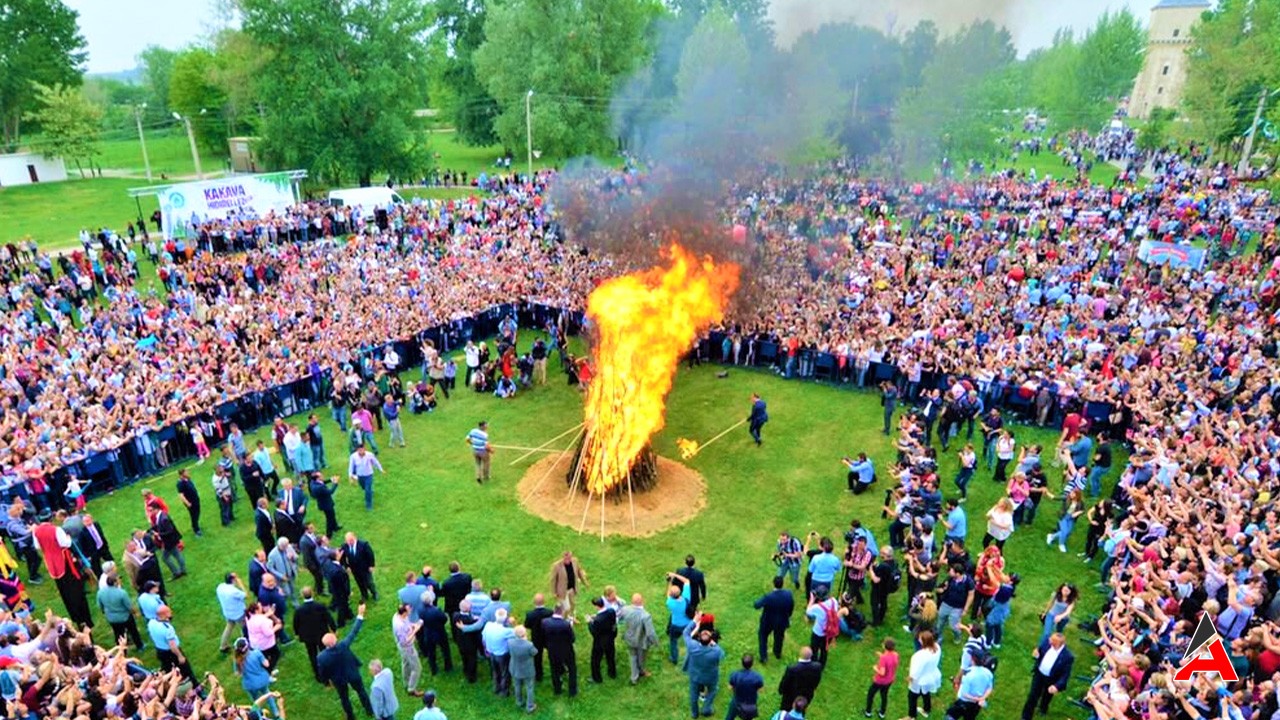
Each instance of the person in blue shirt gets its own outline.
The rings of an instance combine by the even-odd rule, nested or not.
[[[967,537],[967,517],[958,499],[952,498],[947,501],[947,513],[943,521],[945,529],[945,539],[957,539],[963,544]]]
[[[752,405],[750,414],[748,418],[750,435],[758,447],[762,444],[761,432],[763,425],[769,420],[765,402],[756,392],[751,395]]]
[[[729,684],[733,691],[726,716],[726,720],[751,720],[758,717],[758,694],[764,685],[763,677],[753,669],[754,659],[750,653],[743,655],[741,662],[741,669],[732,673],[729,679]]]
[[[965,670],[960,680],[956,702],[952,710],[948,710],[947,715],[953,717],[957,720],[974,720],[980,711],[985,706],[994,686],[994,676],[990,669],[983,664],[974,664]]]
[[[679,659],[679,640],[682,636],[684,629],[693,621],[688,615],[688,608],[691,590],[688,579],[673,572],[668,572],[667,577],[669,584],[666,606],[670,613],[667,631],[669,642],[669,659],[672,664],[676,664]]]
[[[849,492],[856,495],[860,494],[870,487],[875,480],[874,464],[867,456],[865,452],[858,454],[857,461],[846,457],[841,460],[848,469],[847,481]]]
[[[274,717],[279,715],[278,707],[274,696],[269,695],[272,678],[268,668],[269,664],[261,650],[250,648],[248,638],[241,637],[236,640],[234,648],[235,652],[233,670],[241,679],[242,685],[252,703],[265,696],[267,697],[266,703]]]
[[[834,587],[835,578],[843,566],[842,561],[833,552],[834,545],[829,538],[824,537],[818,542],[822,552],[812,557],[809,563],[808,570],[810,583],[809,592],[820,585],[824,585],[829,588]]]

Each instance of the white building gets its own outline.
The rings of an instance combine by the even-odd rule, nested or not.
[[[67,180],[67,174],[63,160],[59,158],[47,158],[37,153],[16,153],[14,154],[0,154],[0,187]]]
[[[1202,13],[1212,7],[1207,0],[1162,0],[1152,9],[1148,30],[1148,44],[1142,69],[1135,82],[1128,106],[1129,116],[1145,120],[1155,108],[1178,108],[1187,75],[1187,52],[1192,42],[1191,28],[1200,20]]]

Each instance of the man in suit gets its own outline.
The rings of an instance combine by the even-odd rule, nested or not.
[[[312,669],[317,681],[322,682],[317,664],[317,656],[321,649],[324,636],[336,629],[329,608],[315,600],[312,588],[307,587],[302,589],[302,601],[295,611],[293,621],[294,635],[305,645]]]
[[[95,574],[95,575],[102,576],[102,562],[114,560],[106,534],[96,522],[92,515],[85,513],[83,517],[84,528],[79,536],[77,544],[82,555],[86,558]]]
[[[458,611],[460,602],[471,590],[472,578],[468,573],[462,572],[458,561],[454,561],[449,564],[450,576],[440,585],[444,600],[444,611],[447,615],[451,616]]]
[[[186,574],[185,558],[181,544],[182,536],[168,511],[158,506],[153,525],[153,530],[160,543],[162,560],[169,569],[174,580],[178,579]]]
[[[707,594],[704,573],[695,567],[696,563],[695,557],[690,554],[685,557],[685,567],[675,570],[676,574],[688,579],[690,592],[689,613],[695,612],[701,601],[705,600]]]
[[[322,564],[322,571],[331,596],[330,607],[336,614],[336,627],[343,627],[352,617],[350,607],[351,585],[347,571],[342,562],[343,549],[339,548]]]
[[[769,420],[765,402],[756,392],[751,395],[752,406],[750,414],[748,418],[750,435],[757,446],[762,444],[761,432],[763,425]]]
[[[259,500],[265,496],[264,478],[261,469],[250,455],[246,455],[242,460],[239,468],[241,483],[253,508],[259,508]]]
[[[801,647],[798,662],[787,667],[780,682],[778,691],[781,696],[781,710],[788,711],[792,709],[796,703],[797,698],[804,698],[806,705],[811,704],[817,688],[821,680],[823,665],[813,660],[813,650],[808,647]]]
[[[327,482],[320,473],[314,473],[309,489],[317,507],[325,516],[326,530],[325,534],[333,536],[342,528],[337,520],[334,496],[339,486],[336,477]]]
[[[553,691],[556,695],[562,694],[565,676],[568,675],[568,693],[570,697],[576,696],[578,689],[577,680],[576,657],[574,647],[575,635],[571,622],[563,617],[568,608],[562,603],[557,603],[551,617],[545,619],[542,624],[543,636],[549,661]]]
[[[786,631],[789,627],[794,608],[794,596],[783,588],[785,577],[780,575],[773,578],[773,590],[754,601],[754,608],[761,610],[758,631],[758,656],[762,665],[767,663],[768,653],[768,640],[771,635],[774,659],[781,659],[782,646]]]
[[[588,622],[588,627],[592,640],[590,663],[592,683],[602,684],[602,661],[607,663],[608,674],[611,679],[617,679],[616,662],[617,612],[606,605],[602,597],[592,598],[592,605],[597,609]]]
[[[517,625],[513,630],[514,637],[508,642],[508,652],[510,660],[510,674],[518,707],[524,709],[526,713],[533,713],[536,709],[534,690],[535,686],[535,673],[534,660],[537,650],[529,639],[526,627]]]
[[[269,552],[274,547],[275,539],[275,532],[273,516],[265,497],[259,497],[257,501],[257,507],[254,514],[255,522],[255,535],[265,552]]]
[[[717,634],[702,627],[704,616],[700,613],[683,629],[686,648],[686,667],[688,675],[691,717],[708,716],[714,714],[714,701],[718,690],[720,665],[725,653],[716,640]]]
[[[642,677],[647,677],[650,673],[644,669],[648,650],[658,645],[657,633],[651,615],[644,606],[642,595],[637,593],[632,596],[630,604],[622,607],[618,614],[618,618],[624,625],[623,640],[628,650],[630,670],[630,683],[635,686]]]
[[[468,684],[475,684],[477,680],[477,663],[481,645],[481,637],[484,621],[472,612],[471,602],[465,598],[459,605],[459,610],[450,617],[455,631],[455,640],[459,654],[464,676]]]
[[[179,495],[179,499],[188,511],[193,535],[202,536],[199,522],[201,508],[199,495],[195,485],[190,476],[189,470],[185,468],[179,471],[178,479],[176,490]]]
[[[550,585],[557,604],[566,603],[565,612],[572,614],[577,593],[588,585],[587,576],[581,562],[567,549],[550,567]]]
[[[324,579],[321,570],[321,566],[316,554],[320,542],[315,531],[314,523],[307,523],[305,530],[299,541],[298,552],[301,561],[305,569],[310,573],[314,580],[316,593],[320,596],[325,596]]]
[[[371,702],[365,688],[361,673],[361,662],[352,651],[350,647],[362,626],[365,609],[363,603],[358,609],[354,624],[346,636],[340,642],[332,632],[324,634],[322,641],[325,649],[320,652],[317,658],[317,668],[320,681],[336,688],[347,720],[356,720],[349,696],[350,691],[354,690],[366,715],[373,715]]]
[[[421,625],[418,632],[418,638],[420,654],[426,658],[433,677],[438,673],[436,650],[439,649],[443,659],[444,671],[449,672],[453,671],[453,666],[449,644],[449,634],[446,628],[449,623],[449,616],[435,604],[435,596],[430,588],[425,588],[422,593],[416,606],[416,612]]]
[[[1040,715],[1046,715],[1053,696],[1065,690],[1070,678],[1074,659],[1070,650],[1066,647],[1065,638],[1062,633],[1054,633],[1033,652],[1033,658],[1037,661],[1033,664],[1032,679],[1029,695],[1021,714],[1022,720],[1032,720],[1033,712],[1038,705]]]
[[[297,585],[297,555],[295,549],[286,538],[280,538],[275,548],[267,555],[267,567],[276,578],[278,582],[280,591],[292,602],[296,603]]]
[[[286,539],[291,543],[296,544],[299,542],[303,528],[297,524],[295,517],[287,512],[284,501],[277,501],[274,516],[274,522],[277,539]]]
[[[248,568],[248,575],[249,591],[252,596],[256,597],[261,587],[263,577],[271,572],[267,564],[267,554],[260,550],[255,552],[254,557],[250,560]]]
[[[285,478],[282,482],[279,499],[284,510],[291,518],[296,526],[300,528],[304,526],[307,509],[307,498],[302,488],[295,486],[293,479]]]
[[[374,552],[371,546],[367,541],[358,539],[354,532],[346,532],[342,555],[344,564],[349,568],[361,594],[362,603],[366,601],[371,597],[374,601],[378,601],[378,593],[374,578],[374,572],[376,568],[376,561]]]
[[[546,647],[542,629],[544,620],[552,616],[554,612],[545,606],[545,599],[543,593],[536,593],[533,599],[534,607],[525,614],[524,625],[528,629],[529,637],[536,650],[534,661],[535,665],[535,678],[539,683],[543,677],[543,658]]]

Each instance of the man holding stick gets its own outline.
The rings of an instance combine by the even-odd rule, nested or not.
[[[756,445],[760,447],[762,443],[761,432],[763,425],[769,420],[766,409],[766,404],[762,399],[758,393],[752,393],[752,405],[750,414],[748,418],[749,426],[749,432]]]
[[[473,452],[476,471],[476,483],[481,484],[490,479],[490,458],[492,450],[487,431],[487,422],[482,420],[478,424],[478,426],[469,432],[466,439]]]

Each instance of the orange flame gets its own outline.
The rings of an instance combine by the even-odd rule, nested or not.
[[[678,448],[682,459],[686,460],[691,459],[697,455],[701,448],[697,441],[684,438],[679,438],[676,442]]]
[[[665,422],[665,403],[681,357],[705,328],[722,319],[728,300],[739,284],[739,266],[732,263],[717,264],[708,257],[700,259],[674,242],[663,253],[669,264],[609,280],[595,289],[588,298],[587,313],[593,325],[596,374],[588,390],[585,411],[586,439],[583,450],[585,482],[590,492],[601,494],[624,483],[635,459]]]

